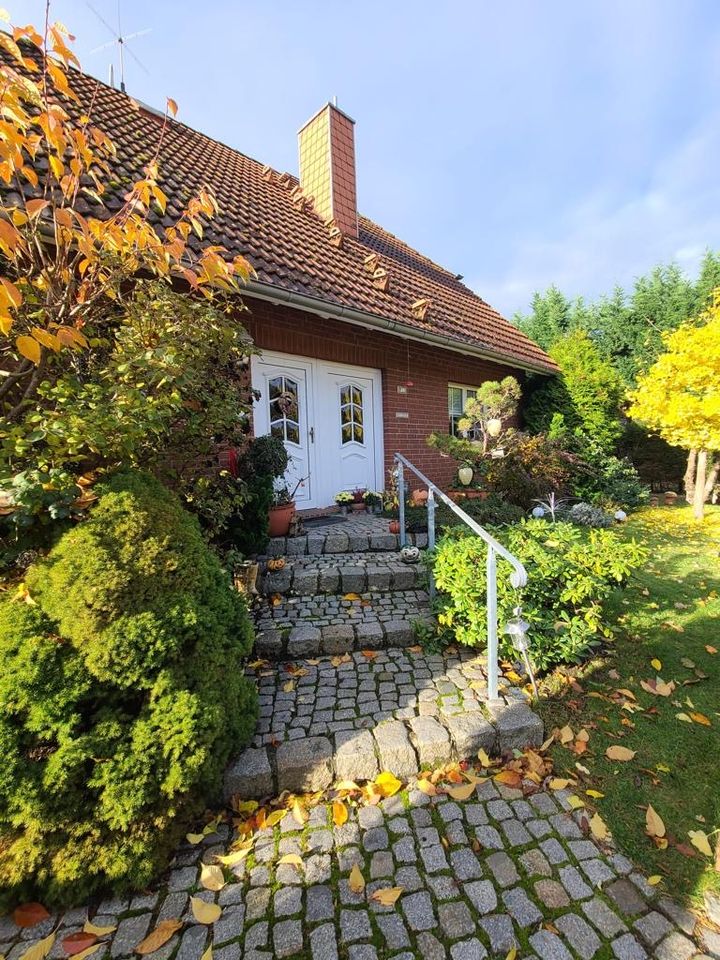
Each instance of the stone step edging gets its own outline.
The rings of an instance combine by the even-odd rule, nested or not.
[[[278,795],[285,790],[295,793],[320,791],[341,780],[370,780],[386,769],[402,780],[407,780],[421,770],[475,757],[481,748],[495,756],[543,743],[543,723],[523,699],[487,701],[488,718],[478,713],[467,713],[443,718],[443,722],[428,716],[416,716],[408,720],[385,720],[372,730],[351,730],[338,732],[330,736],[315,736],[286,740],[275,747],[246,748],[227,769],[224,784],[225,798],[257,799]]]

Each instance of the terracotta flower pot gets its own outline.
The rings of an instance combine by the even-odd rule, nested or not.
[[[274,537],[287,536],[295,511],[295,503],[293,503],[271,506],[269,510],[269,533],[270,537]]]
[[[366,504],[363,502],[355,502],[351,504],[352,510],[355,514],[356,513],[362,512],[366,510]]]

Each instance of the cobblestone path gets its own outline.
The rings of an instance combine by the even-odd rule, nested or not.
[[[157,959],[199,960],[211,944],[213,960],[265,960],[288,957],[304,960],[474,960],[487,957],[506,958],[514,948],[519,959],[562,960],[596,958],[678,960],[720,954],[719,936],[671,901],[661,888],[650,886],[625,858],[583,836],[580,814],[567,812],[567,794],[540,792],[525,799],[520,792],[486,780],[464,803],[444,796],[431,797],[412,787],[375,805],[352,809],[347,823],[333,827],[329,805],[314,807],[303,827],[288,813],[277,826],[259,831],[251,855],[227,872],[228,883],[216,894],[199,884],[201,862],[210,863],[230,845],[230,827],[222,825],[199,845],[182,847],[162,887],[130,899],[107,899],[92,909],[95,924],[118,926],[93,957],[130,958],[137,944],[163,919],[180,918],[184,924],[167,944],[150,956]],[[20,960],[32,943],[58,929],[50,957],[63,957],[62,938],[79,929],[89,914],[83,907],[20,932],[9,918],[0,918],[0,952],[10,960]],[[220,917],[212,924],[197,923],[190,908],[191,895],[220,905]],[[393,906],[384,906],[372,898],[375,890],[401,886],[402,892]],[[350,874],[357,864],[366,884],[360,894],[350,889]],[[280,861],[287,855],[297,855],[302,865]]]

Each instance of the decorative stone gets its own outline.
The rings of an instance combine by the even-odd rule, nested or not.
[[[503,893],[502,897],[508,912],[509,912],[521,928],[528,927],[542,920],[543,915],[537,907],[530,899],[525,891],[520,886]]]
[[[672,925],[660,912],[652,911],[635,922],[633,926],[635,930],[641,938],[648,946],[653,947],[668,933],[673,929]]]
[[[689,960],[697,951],[695,944],[681,933],[674,931],[667,936],[655,949],[654,957],[658,960]]]
[[[420,765],[432,767],[440,763],[446,762],[450,755],[449,744],[449,736],[447,730],[434,718],[417,716],[410,720],[410,726],[412,730],[417,748]]]
[[[536,883],[534,888],[537,896],[546,907],[553,910],[562,908],[570,905],[570,900],[568,894],[560,883],[551,879],[544,879]]]
[[[377,759],[375,755],[373,738],[368,731],[342,731],[335,734],[335,772],[338,780],[373,780],[379,773]]]
[[[481,960],[487,956],[487,952],[481,942],[475,938],[456,943],[452,946],[450,951],[452,960]]]
[[[582,910],[588,918],[601,933],[606,937],[611,937],[626,930],[626,926],[619,918],[599,897],[595,898],[582,904]]]
[[[404,647],[411,646],[414,642],[414,636],[411,624],[403,620],[390,620],[384,624],[387,643],[388,647]]]
[[[326,923],[311,931],[310,936],[310,947],[313,960],[338,960],[338,950],[335,929],[333,923]]]
[[[224,798],[228,804],[235,795],[244,799],[257,799],[274,793],[273,775],[266,748],[246,748],[234,762],[226,770],[224,782]]]
[[[493,885],[488,879],[464,884],[464,892],[479,914],[488,914],[495,910],[497,906],[497,895]]]
[[[283,958],[301,952],[303,945],[302,928],[300,920],[285,920],[275,925],[273,929],[273,935],[274,953],[275,957]]]
[[[276,752],[277,778],[277,792],[285,790],[295,793],[312,792],[322,790],[329,786],[333,779],[332,760],[332,747],[328,738],[319,736],[281,743]]]
[[[647,954],[635,937],[632,934],[628,933],[617,938],[611,945],[614,954],[617,960],[645,960]]]

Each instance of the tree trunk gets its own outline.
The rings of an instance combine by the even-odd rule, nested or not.
[[[699,450],[697,456],[697,463],[694,496],[694,516],[697,521],[702,522],[704,515],[705,489],[707,457],[707,452],[703,450]]]
[[[712,498],[714,490],[720,475],[720,458],[715,459],[711,459],[708,465],[707,478],[704,489],[706,502],[715,502]]]
[[[684,476],[684,485],[686,502],[691,505],[694,501],[695,483],[695,477],[697,457],[697,450],[691,449],[688,454],[687,466]]]

